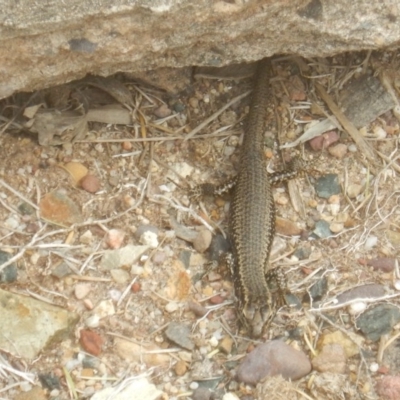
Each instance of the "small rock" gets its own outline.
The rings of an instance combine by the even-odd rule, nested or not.
[[[190,329],[188,326],[181,323],[175,322],[171,322],[168,326],[165,332],[167,338],[179,346],[188,350],[194,350],[194,344],[190,338],[191,334]]]
[[[57,278],[61,279],[69,275],[73,274],[73,272],[70,268],[67,263],[63,262],[62,262],[56,266],[51,272],[51,275]]]
[[[127,141],[124,141],[122,144],[122,149],[126,151],[128,151],[132,150],[133,146],[131,142]]]
[[[396,306],[389,304],[381,304],[375,307],[367,309],[356,321],[356,327],[361,330],[366,337],[372,341],[378,341],[382,335],[389,333],[396,324],[400,322],[400,310]]]
[[[112,269],[110,272],[112,279],[117,283],[123,284],[129,281],[130,277],[129,273],[126,270],[122,269]]]
[[[187,371],[187,365],[184,361],[180,360],[178,360],[176,364],[174,369],[177,376],[183,376]]]
[[[367,265],[372,266],[374,270],[381,270],[381,271],[386,273],[388,272],[392,272],[395,267],[396,260],[393,258],[375,258],[377,259],[372,259],[367,261]]]
[[[96,176],[89,174],[82,178],[80,182],[80,186],[86,191],[90,193],[95,193],[100,189],[101,183],[100,185],[100,181]]]
[[[79,241],[80,243],[88,245],[92,243],[93,239],[93,235],[91,231],[90,230],[86,230],[79,238]]]
[[[328,286],[328,282],[326,276],[323,276],[323,277],[319,279],[312,285],[308,291],[308,293],[311,298],[314,302],[319,301],[323,298],[327,291]]]
[[[157,234],[153,232],[149,231],[147,231],[143,233],[140,238],[140,243],[141,243],[148,246],[153,249],[157,248],[159,244]]]
[[[148,246],[141,245],[141,246],[128,245],[124,247],[119,249],[105,251],[100,264],[103,269],[109,270],[132,264],[137,261],[144,252],[148,250]]]
[[[55,389],[59,389],[61,388],[61,384],[59,378],[53,373],[39,373],[38,377],[42,385],[47,389],[51,390]]]
[[[330,231],[333,233],[338,233],[342,231],[344,227],[344,223],[332,222],[329,226]]]
[[[75,297],[79,300],[80,300],[87,296],[91,289],[91,285],[86,283],[79,283],[75,285],[74,291]]]
[[[334,146],[330,147],[329,146],[328,152],[333,156],[339,159],[342,159],[345,155],[347,152],[347,146],[344,144],[340,143]]]
[[[85,326],[89,328],[95,328],[99,327],[100,319],[100,318],[98,315],[94,314],[90,316],[85,320]]]
[[[366,250],[370,250],[377,245],[378,241],[378,238],[376,236],[372,235],[371,235],[369,236],[368,236],[365,242],[364,247]]]
[[[339,183],[338,174],[327,174],[317,179],[315,186],[315,189],[319,197],[329,199],[332,195],[341,193],[341,188]]]
[[[391,400],[398,400],[400,397],[400,375],[394,376],[385,376],[378,380],[377,379],[376,390],[378,395],[380,399]]]
[[[55,191],[49,193],[42,197],[39,204],[40,210],[40,214],[42,218],[58,225],[67,226],[84,221],[82,215],[75,201],[74,201],[66,195],[60,191]]]
[[[153,114],[158,118],[164,118],[169,116],[172,114],[172,110],[165,104],[163,104],[157,108],[153,111]]]
[[[337,132],[335,131],[328,131],[321,135],[312,139],[308,142],[313,150],[317,151],[328,148],[330,145],[338,141],[339,140],[339,136]]]
[[[353,183],[351,184],[349,184],[347,188],[347,194],[349,198],[354,199],[360,194],[363,188],[363,186],[359,184]]]
[[[103,340],[100,335],[93,331],[89,330],[81,330],[80,335],[80,343],[84,350],[90,354],[97,356],[101,353],[103,342]]]
[[[165,309],[168,313],[172,313],[178,310],[179,306],[176,302],[170,302],[166,304]]]
[[[302,231],[297,225],[297,224],[289,220],[283,218],[277,217],[276,220],[276,229],[277,233],[287,236],[298,236],[300,235]]]
[[[9,283],[13,282],[17,280],[18,272],[16,265],[12,263],[0,271],[0,283]],[[7,261],[7,260],[2,261],[1,259],[0,261],[0,265]],[[1,252],[0,253],[6,254],[8,253]]]
[[[231,354],[233,344],[233,340],[231,337],[225,336],[221,341],[219,344],[219,349],[224,353],[228,355]]]
[[[134,282],[131,287],[132,292],[134,293],[138,293],[141,289],[141,284],[138,282]]]
[[[356,343],[355,343],[343,333],[340,331],[333,331],[335,332],[330,332],[321,336],[318,342],[318,348],[322,348],[327,345],[332,344],[338,344],[342,347],[345,352],[347,358],[349,358],[359,354],[359,349]]]
[[[197,317],[202,317],[207,314],[207,309],[200,304],[196,302],[192,301],[189,301],[187,304],[188,309],[194,313]]]
[[[213,393],[209,388],[201,387],[196,388],[191,396],[193,400],[211,400],[214,398]]]
[[[217,295],[213,296],[209,299],[210,303],[215,305],[220,304],[222,304],[223,303],[225,299],[220,295]]]
[[[342,346],[336,343],[332,343],[324,346],[319,354],[312,360],[312,364],[315,370],[322,372],[328,372],[342,374],[346,373],[346,365],[347,359],[346,354]]]
[[[238,396],[234,393],[232,392],[228,392],[223,395],[222,400],[240,400]]]
[[[208,258],[212,261],[219,261],[221,257],[221,255],[229,252],[230,250],[230,245],[229,240],[224,237],[224,236],[220,234],[216,234],[218,235],[213,236],[211,243],[208,249]]]
[[[239,367],[237,373],[237,377],[238,381],[247,384],[255,385],[268,376],[282,375],[286,379],[296,380],[308,374],[311,370],[311,363],[305,354],[293,348],[282,341],[278,340],[274,340],[265,343],[258,346],[244,358]]]
[[[385,287],[383,285],[375,284],[364,284],[347,290],[340,294],[336,298],[336,304],[340,305],[341,304],[346,303],[350,301],[357,300],[361,301],[364,300],[370,300],[376,298],[383,297],[386,293]]]
[[[15,397],[12,398],[15,400],[45,400],[47,399],[47,395],[45,391],[46,390],[44,390],[38,386],[34,387],[30,390],[31,391],[18,393]]]
[[[96,392],[91,398],[91,400],[107,400],[111,399],[116,400],[136,400],[140,399],[147,400],[159,400],[162,398],[167,398],[165,394],[161,391],[157,389],[155,385],[149,382],[146,378],[141,377],[130,381],[121,388],[109,387]]]
[[[323,220],[318,220],[315,225],[315,229],[313,231],[314,234],[318,237],[322,239],[324,239],[332,236],[332,233],[330,229],[330,225],[327,221]]]
[[[203,229],[197,234],[197,235],[193,242],[193,246],[197,252],[202,253],[208,249],[211,243],[212,239],[212,234],[209,230]]]
[[[125,236],[125,232],[119,229],[110,229],[106,234],[105,238],[105,242],[109,248],[114,249],[119,249],[121,246],[123,242]]]
[[[112,299],[108,299],[110,300],[104,300],[99,303],[94,309],[94,313],[98,315],[100,319],[110,316],[115,314],[115,310],[114,305]]]

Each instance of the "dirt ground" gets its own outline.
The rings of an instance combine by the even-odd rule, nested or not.
[[[201,199],[200,203],[190,201],[189,188],[203,182],[223,183],[239,169],[238,154],[250,97],[238,101],[213,119],[188,140],[184,140],[187,135],[230,101],[251,88],[251,79],[223,80],[201,78],[179,95],[168,95],[156,89],[125,82],[133,96],[132,125],[120,125],[91,122],[86,136],[75,143],[58,146],[40,146],[35,134],[8,128],[0,136],[0,179],[11,187],[13,192],[0,183],[0,245],[2,251],[19,256],[17,261],[18,277],[16,281],[0,284],[3,290],[33,295],[81,315],[80,321],[66,340],[47,346],[35,360],[26,360],[3,354],[13,368],[23,373],[20,377],[0,367],[0,398],[13,399],[37,385],[44,387],[43,398],[62,399],[87,398],[106,387],[131,376],[144,375],[162,392],[165,399],[191,398],[200,382],[214,379],[216,399],[228,392],[244,400],[263,398],[266,382],[255,387],[235,382],[234,372],[244,355],[257,345],[237,325],[232,280],[225,265],[209,270],[207,250],[194,248],[188,229],[198,232],[212,229],[213,235],[227,233],[229,196]],[[361,53],[320,60],[300,60],[283,56],[274,62],[265,146],[271,172],[281,170],[285,161],[297,154],[314,163],[315,172],[274,188],[277,214],[284,222],[278,231],[270,264],[285,269],[290,290],[302,304],[301,309],[283,307],[260,343],[279,336],[312,359],[322,350],[322,338],[333,332],[342,332],[344,338],[353,339],[356,354],[345,357],[343,371],[317,369],[293,384],[276,380],[275,398],[304,399],[342,399],[354,392],[362,399],[392,398],[378,393],[382,378],[400,373],[385,360],[385,351],[398,335],[398,325],[377,341],[367,340],[354,324],[358,313],[348,304],[336,307],[329,300],[346,290],[365,284],[376,283],[386,287],[388,295],[396,294],[399,286],[397,264],[400,231],[398,139],[400,123],[393,111],[386,112],[358,131],[372,149],[373,161],[355,143],[347,129],[329,129],[339,135],[336,143],[311,146],[309,142],[278,151],[278,145],[293,142],[313,123],[334,115],[316,88],[316,83],[322,86],[336,104],[341,90],[353,79],[365,72],[378,75],[384,70],[397,96],[398,53]],[[114,273],[101,267],[101,258],[107,249],[141,244],[136,230],[149,224],[156,233],[157,242],[132,265],[116,267]],[[51,223],[40,217],[40,200],[54,190],[68,196],[79,209],[80,220],[72,226]],[[102,344],[94,368],[78,364],[67,373],[64,367],[86,353],[80,344],[81,330],[95,331]],[[193,349],[185,350],[167,340],[164,330],[172,320],[190,326]],[[63,166],[71,162],[82,164],[98,179],[99,189],[94,193],[83,189]],[[124,357],[115,341],[122,338],[151,349],[162,358],[132,360]],[[316,194],[315,181],[325,174],[337,174],[342,192],[323,199]],[[112,299],[115,312],[103,318],[92,328],[88,321],[96,304]],[[326,221],[333,232],[327,239],[312,235],[319,220]],[[317,303],[310,303],[308,292],[323,278],[326,284]],[[59,387],[47,388],[37,379],[37,374],[52,374],[59,379]],[[369,260],[392,260],[396,268],[387,270],[371,267]],[[397,297],[365,301],[359,312],[378,303],[399,304]],[[54,276],[54,270],[64,262],[71,266],[74,272],[61,278]],[[25,198],[38,207],[31,213],[21,213],[21,206]],[[226,336],[232,345],[226,349],[219,346]],[[35,374],[32,382],[26,381],[26,372]],[[332,373],[328,383],[318,381]],[[339,153],[329,149],[342,144]],[[295,252],[299,249],[306,255],[302,258]]]

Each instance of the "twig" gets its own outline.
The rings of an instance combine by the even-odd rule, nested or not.
[[[244,98],[248,96],[251,92],[251,90],[249,90],[238,96],[233,99],[224,106],[217,111],[195,128],[188,134],[186,136],[184,140],[186,141],[194,136],[199,132],[206,126],[213,121],[228,108],[232,105]]]
[[[0,185],[12,192],[15,195],[25,202],[32,206],[35,210],[39,210],[39,207],[24,196],[9,185],[1,179],[0,180]]]

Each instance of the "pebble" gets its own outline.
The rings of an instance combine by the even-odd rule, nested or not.
[[[343,158],[347,152],[347,146],[344,144],[340,143],[336,145],[328,148],[328,152],[333,156],[336,158],[340,159],[344,159]]]
[[[382,335],[389,333],[396,324],[400,322],[400,310],[396,306],[389,304],[380,304],[378,305],[367,309],[356,321],[356,327],[361,330],[364,335],[371,341],[378,341]]]
[[[358,150],[356,145],[355,144],[351,144],[348,146],[348,150],[353,153],[356,153]]]
[[[339,136],[337,132],[335,131],[328,131],[323,134],[312,139],[308,142],[313,150],[317,151],[328,148],[330,145],[338,141],[339,140]]]
[[[233,344],[233,340],[231,337],[227,336],[225,336],[221,341],[219,344],[219,349],[224,353],[228,355],[231,354]]]
[[[175,368],[175,371],[176,375],[181,376],[183,376],[187,371],[187,363],[182,360],[178,360],[176,364],[174,370]]]
[[[18,272],[16,265],[12,263],[0,271],[0,283],[9,283],[13,282],[17,280]],[[0,266],[2,264],[1,260],[0,262]]]
[[[337,174],[327,174],[317,179],[315,186],[315,189],[319,197],[328,199],[330,197],[335,194],[341,194],[341,188],[339,183],[339,179]]]
[[[234,393],[230,392],[223,394],[222,400],[240,400],[238,396]]]
[[[115,310],[112,298],[108,300],[104,300],[99,303],[94,309],[94,313],[98,315],[100,319],[104,318],[105,317],[110,316],[115,314]]]
[[[88,245],[92,243],[93,239],[93,235],[91,231],[90,230],[86,230],[79,238],[79,241],[80,243]]]
[[[171,341],[179,346],[188,350],[193,350],[195,346],[193,342],[190,337],[191,333],[190,327],[184,324],[177,322],[171,322],[168,326],[165,332],[166,337]]]
[[[123,284],[129,281],[130,280],[130,276],[128,272],[126,270],[120,269],[112,269],[110,272],[110,274],[113,280],[117,283]]]
[[[230,245],[229,240],[224,237],[223,235],[219,234],[216,235],[212,237],[211,243],[208,249],[208,258],[212,261],[219,261],[222,253],[223,254],[224,254],[230,251]]]
[[[194,389],[190,387],[194,391],[191,397],[192,397],[193,400],[210,400],[214,398],[213,393],[209,388],[201,387],[194,388],[196,389]],[[192,382],[191,386],[194,383],[196,383],[198,387],[197,382]]]
[[[353,199],[357,197],[361,192],[363,188],[363,186],[359,184],[353,183],[351,184],[349,184],[347,188],[347,194],[349,198]]]
[[[330,231],[334,233],[338,233],[342,231],[344,227],[344,225],[345,224],[341,223],[334,222],[329,225],[329,227]]]
[[[75,297],[79,300],[80,300],[87,296],[91,289],[91,285],[86,283],[79,283],[75,285],[74,292]]]
[[[289,220],[280,217],[276,217],[276,229],[277,233],[287,236],[298,236],[300,235],[302,231],[297,225],[297,224]]]
[[[336,343],[331,343],[333,344],[328,344],[322,347],[322,349],[316,357],[312,361],[313,368],[318,371],[323,373],[328,372],[342,374],[346,373],[346,365],[347,359],[345,351],[341,345]]]
[[[318,220],[315,225],[315,230],[314,228],[313,233],[317,236],[322,239],[332,236],[332,233],[330,229],[330,224],[326,221],[322,220]]]
[[[379,395],[379,398],[387,400],[396,400],[400,398],[400,378],[399,374],[394,376],[385,376],[377,380],[376,387],[377,394]]]
[[[197,235],[193,242],[193,246],[197,252],[202,253],[207,250],[210,246],[212,239],[212,234],[209,230],[205,229],[202,229]]]
[[[308,293],[311,298],[314,302],[317,301],[321,300],[326,293],[327,291],[328,286],[328,282],[326,276],[323,276],[323,277],[319,279],[312,285],[308,291]]]
[[[355,343],[347,336],[343,333],[338,330],[336,331],[327,333],[322,335],[318,341],[318,348],[322,348],[329,344],[340,344],[344,350],[347,358],[350,358],[354,356],[359,354],[359,349],[356,343]]]
[[[166,304],[165,309],[168,313],[172,313],[178,310],[179,308],[179,306],[177,302],[170,302]]]
[[[119,229],[111,229],[106,233],[105,238],[105,242],[109,248],[114,249],[119,249],[122,245],[124,240],[125,234],[125,232]]]
[[[385,273],[393,271],[395,267],[396,261],[394,258],[376,258],[367,261],[367,265],[372,266],[374,270],[380,270]]]
[[[90,193],[95,193],[99,190],[101,185],[100,181],[96,176],[89,174],[82,178],[80,182],[80,186],[86,191]]]
[[[282,375],[285,379],[296,380],[308,374],[311,370],[311,364],[305,353],[299,351],[288,345],[284,342],[279,340],[272,340],[258,346],[245,357],[239,366],[237,373],[237,380],[246,384],[256,385],[260,381],[268,376]]]
[[[163,104],[157,108],[153,111],[153,114],[158,118],[164,118],[169,116],[172,114],[172,110],[165,104]]]
[[[90,354],[97,356],[101,353],[102,349],[103,342],[104,342],[101,336],[95,332],[90,330],[87,330],[83,329],[80,333],[80,343],[83,349]]]
[[[365,245],[364,243],[364,248],[367,250],[369,250],[376,246],[378,242],[378,238],[376,236],[372,235],[366,239]]]
[[[188,309],[194,313],[197,317],[202,317],[207,314],[207,309],[204,307],[199,303],[192,301],[188,301],[187,305]]]

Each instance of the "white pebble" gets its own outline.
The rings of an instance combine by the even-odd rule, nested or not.
[[[147,231],[143,233],[140,238],[140,243],[150,246],[152,248],[157,248],[159,243],[158,241],[157,234],[151,231]]]
[[[371,363],[369,368],[371,372],[377,372],[379,368],[379,364],[375,362]]]
[[[196,382],[191,382],[189,386],[190,389],[192,390],[196,390],[199,386],[200,385]]]
[[[239,398],[235,393],[229,392],[230,393],[225,393],[223,397],[222,396],[222,400],[239,400]]]
[[[369,250],[376,246],[378,242],[378,238],[375,236],[371,236],[367,238],[365,245],[365,249],[368,250]]]
[[[366,309],[367,305],[365,302],[360,301],[358,302],[352,303],[349,307],[349,312],[350,314],[355,315],[360,313]]]
[[[169,302],[167,305],[166,303],[165,310],[170,313],[174,312],[179,308],[177,303],[175,302]]]
[[[85,322],[85,325],[90,328],[97,328],[99,325],[100,318],[99,317],[97,314],[93,314],[93,315],[87,318]]]
[[[400,291],[400,280],[396,280],[394,284],[395,289],[399,291]]]
[[[216,337],[212,336],[209,341],[210,345],[213,347],[217,347],[218,345],[218,341]]]

